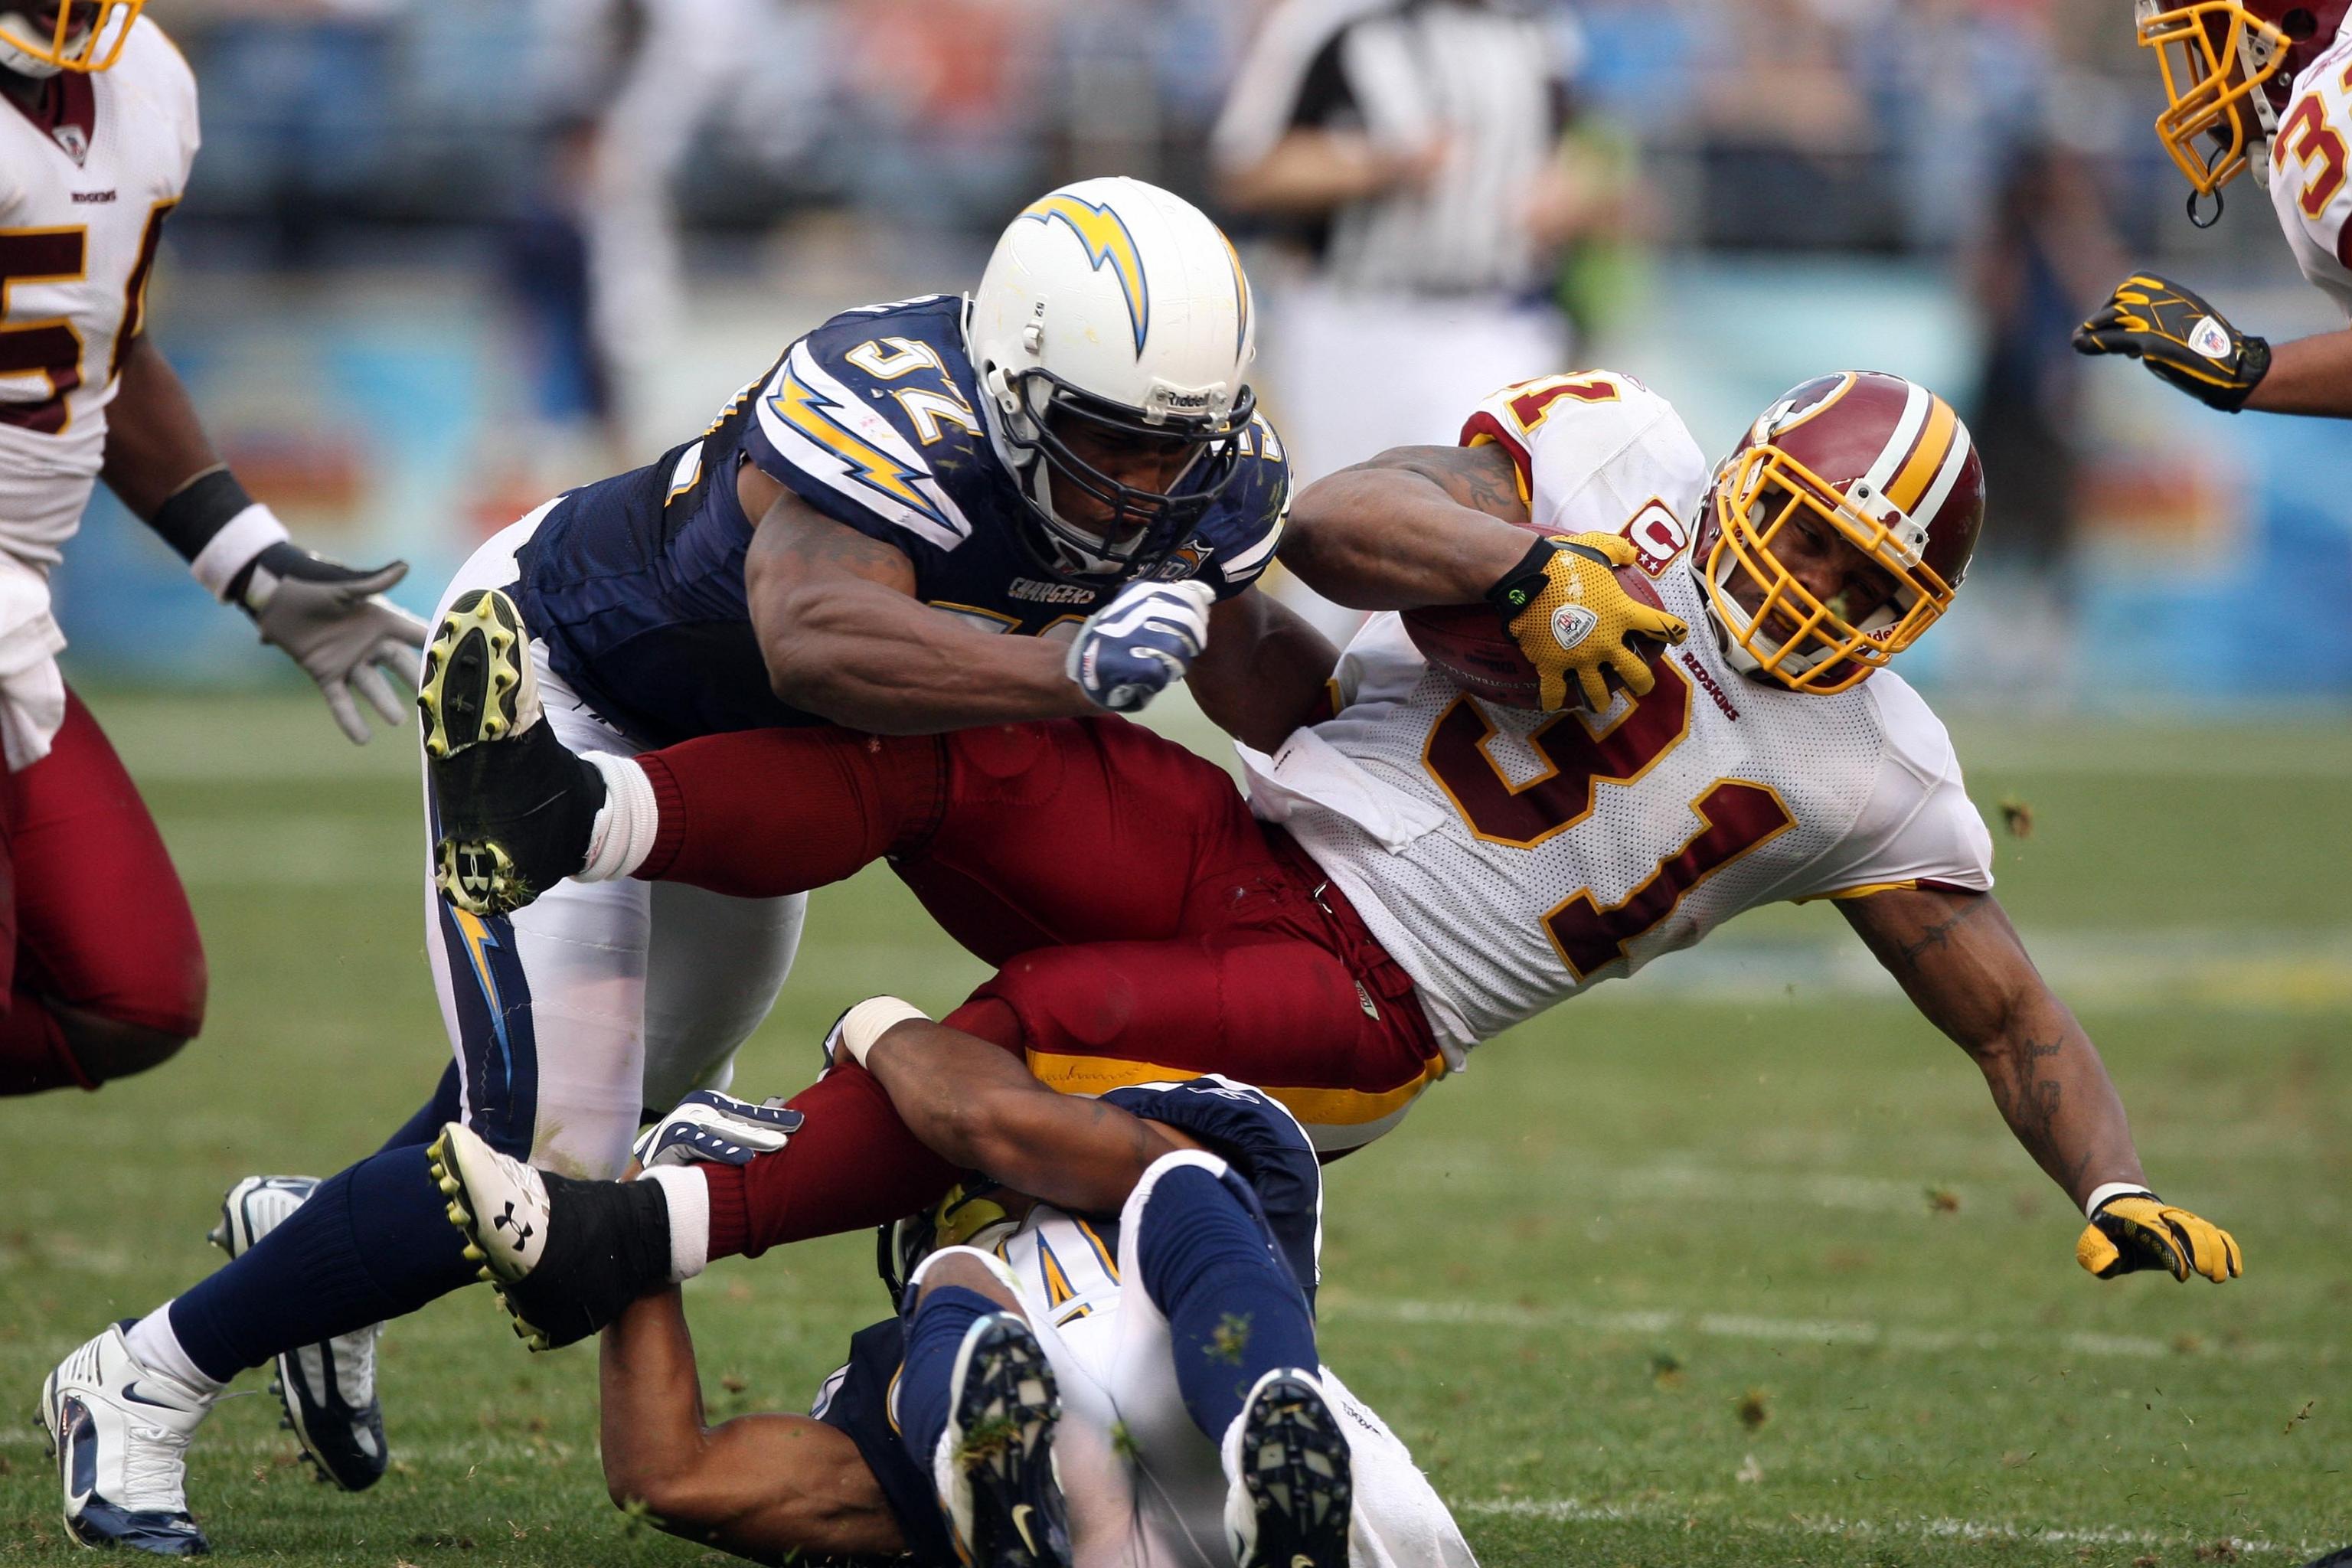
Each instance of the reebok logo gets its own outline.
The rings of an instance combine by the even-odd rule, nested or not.
[[[73,192],[70,198],[73,203],[81,205],[113,204],[118,198],[117,191],[110,189],[101,191]]]

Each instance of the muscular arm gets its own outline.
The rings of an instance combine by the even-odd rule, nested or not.
[[[2272,366],[2246,401],[2248,410],[2352,419],[2352,328],[2272,345]]]
[[[1373,611],[1475,603],[1526,556],[1532,540],[1522,524],[1528,516],[1508,455],[1498,446],[1398,447],[1310,484],[1296,499],[1278,557],[1309,586],[1342,605]]]
[[[664,1531],[762,1561],[896,1554],[904,1542],[872,1472],[846,1434],[805,1416],[759,1413],[706,1427],[696,1363],[679,1292],[675,1287],[638,1300],[603,1334],[600,1349],[602,1450],[609,1493],[618,1507],[643,1506]]]
[[[989,635],[915,600],[913,566],[905,553],[829,519],[748,466],[738,482],[748,510],[755,498],[764,508],[746,556],[746,584],[751,614],[773,689],[780,700],[851,728],[884,734],[929,733],[979,725],[1076,716],[1096,711],[1064,672],[1064,649],[1034,637]]]
[[[221,465],[183,384],[147,334],[141,332],[126,353],[115,396],[109,408],[100,476],[126,507],[143,521],[152,519],[164,500],[195,477]]]
[[[930,1150],[961,1168],[984,1172],[1007,1187],[1076,1213],[1116,1213],[1152,1162],[1179,1148],[1198,1146],[1181,1133],[1098,1100],[1060,1094],[1037,1082],[1020,1059],[982,1039],[928,1020],[908,1019],[883,1032],[865,1058],[910,1131]]]
[[[1204,713],[1228,733],[1258,751],[1272,752],[1296,729],[1322,713],[1326,703],[1326,689],[1338,659],[1337,650],[1318,630],[1268,595],[1252,587],[1216,605],[1210,615],[1210,639],[1186,678]]]
[[[1840,911],[1927,1017],[1969,1054],[1984,1075],[1996,1104],[2021,1145],[2079,1206],[2104,1183],[2146,1181],[2122,1104],[2095,1048],[2073,1015],[2043,982],[1999,903],[1990,894],[1897,889],[1839,902]]]

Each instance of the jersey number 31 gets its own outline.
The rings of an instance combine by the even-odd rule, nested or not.
[[[1597,721],[1579,712],[1563,713],[1529,733],[1526,742],[1549,766],[1545,774],[1516,785],[1502,773],[1486,748],[1496,728],[1473,699],[1460,696],[1439,716],[1424,750],[1424,764],[1479,839],[1529,849],[1586,821],[1594,812],[1598,784],[1632,785],[1688,734],[1692,692],[1687,680],[1670,660],[1654,663],[1656,684],[1647,696],[1630,702],[1614,721]],[[1604,908],[1584,889],[1547,912],[1543,924],[1561,960],[1580,984],[1625,956],[1628,945],[1668,918],[1691,889],[1797,825],[1778,794],[1765,785],[1739,779],[1718,779],[1689,803],[1701,827],[1622,901]]]

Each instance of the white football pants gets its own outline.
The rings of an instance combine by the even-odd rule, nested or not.
[[[801,935],[807,897],[743,900],[685,886],[623,879],[593,884],[562,880],[514,916],[484,921],[446,907],[430,880],[434,809],[427,775],[425,923],[434,982],[464,1085],[464,1120],[499,1149],[551,1170],[583,1176],[618,1176],[645,1109],[665,1110],[694,1088],[726,1088],[736,1051],[766,1016],[789,972]],[[547,723],[572,752],[632,753],[638,748],[592,711],[549,668],[542,641],[529,642]],[[514,586],[517,553],[552,501],[487,541],[454,576],[436,610],[436,620],[462,592]]]

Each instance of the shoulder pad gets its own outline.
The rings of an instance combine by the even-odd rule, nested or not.
[[[869,532],[877,523],[913,536],[940,550],[952,550],[972,532],[964,507],[941,474],[950,468],[966,471],[986,440],[953,312],[923,310],[925,302],[837,315],[793,346],[759,394],[756,427],[776,460],[773,467],[754,448],[762,465],[820,510]]]
[[[1508,453],[1533,525],[1549,531],[1619,530],[1636,508],[1654,499],[1687,524],[1708,474],[1706,460],[1672,405],[1637,379],[1622,372],[1585,371],[1513,384],[1486,398],[1465,424],[1460,441],[1466,446],[1496,444]],[[1597,480],[1603,494],[1591,497]]]

